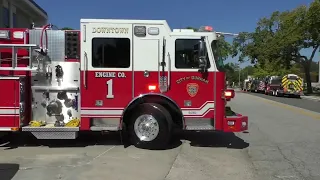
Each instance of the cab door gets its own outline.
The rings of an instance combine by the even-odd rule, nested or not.
[[[87,129],[93,126],[97,126],[98,121],[103,126],[118,126],[120,118],[124,109],[132,99],[133,88],[132,79],[132,28],[131,24],[120,24],[109,21],[90,22],[82,19],[81,24],[82,39],[81,43],[81,114],[83,119],[81,125],[81,129]]]
[[[167,94],[175,101],[182,110],[182,112],[185,118],[205,118],[209,119],[214,117],[214,113],[215,99],[214,97],[215,89],[214,73],[216,68],[214,62],[213,64],[207,55],[207,62],[209,66],[208,72],[203,73],[199,72],[198,55],[197,51],[199,42],[201,39],[201,37],[180,36],[176,36],[171,38],[171,44],[169,57],[172,61],[171,66],[171,72],[170,70],[171,78],[170,89]],[[206,50],[210,47],[206,42]]]

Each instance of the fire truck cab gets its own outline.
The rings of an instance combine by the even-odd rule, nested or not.
[[[226,100],[234,97],[234,92],[225,89],[225,73],[219,71],[215,60],[218,59],[217,46],[218,34],[211,27],[203,26],[198,32],[188,29],[176,29],[172,31],[165,20],[125,20],[103,19],[81,19],[81,31],[67,30],[55,30],[50,24],[41,28],[23,29],[0,29],[0,51],[1,55],[0,68],[0,85],[3,89],[0,95],[0,131],[22,131],[31,132],[37,139],[75,139],[80,131],[127,131],[131,141],[135,146],[158,147],[164,147],[168,143],[174,128],[189,130],[208,130],[228,132],[240,132],[248,129],[248,117],[237,114],[226,116],[225,111]]]

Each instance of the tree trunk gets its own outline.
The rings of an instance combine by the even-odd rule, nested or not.
[[[304,66],[304,69],[305,77],[307,85],[307,93],[309,94],[313,92],[312,89],[311,79],[310,70],[310,62],[308,61],[304,64],[303,68]]]

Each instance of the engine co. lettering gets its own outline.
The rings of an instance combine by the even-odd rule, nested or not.
[[[121,78],[125,78],[126,77],[124,72],[118,72],[118,77]]]
[[[117,28],[109,27],[96,27],[92,28],[92,33],[110,33],[115,34],[113,33],[118,34],[128,34],[129,30],[129,28],[119,28],[115,27]]]
[[[203,82],[207,84],[209,83],[209,81],[201,77],[197,76],[185,76],[187,77],[178,78],[180,79],[176,80],[176,83],[179,84],[183,82],[184,81],[190,80],[194,80]]]
[[[117,78],[115,77],[121,78],[125,78],[126,76],[124,72],[95,72],[95,77],[98,78]]]

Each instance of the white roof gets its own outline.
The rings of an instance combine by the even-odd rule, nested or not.
[[[147,24],[160,25],[164,25],[166,28],[168,32],[170,32],[171,35],[177,35],[196,36],[205,36],[212,35],[213,33],[213,38],[216,39],[217,37],[217,36],[216,32],[194,32],[194,30],[190,29],[173,29],[173,32],[171,29],[168,24],[166,20],[147,20],[129,19],[80,19],[80,23],[97,23],[124,24]]]

